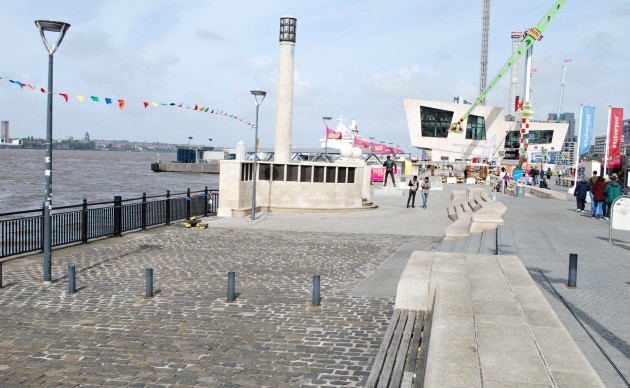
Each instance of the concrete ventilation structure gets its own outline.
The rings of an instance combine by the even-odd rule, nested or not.
[[[292,17],[283,17],[280,21],[280,52],[276,118],[276,128],[274,161],[281,163],[286,163],[290,161],[291,136],[292,128],[293,89],[294,83],[294,62],[297,20]]]
[[[10,143],[9,132],[9,122],[7,121],[3,121],[1,122],[0,133],[0,143]]]

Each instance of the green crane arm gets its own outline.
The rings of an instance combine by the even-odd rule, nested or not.
[[[461,125],[475,108],[485,99],[487,95],[496,85],[518,59],[532,46],[535,41],[539,41],[543,38],[542,34],[548,25],[567,0],[557,0],[555,4],[535,26],[528,29],[524,36],[523,40],[517,49],[513,53],[497,74],[487,86],[463,116],[455,123],[450,126],[450,131],[455,132],[462,132]]]

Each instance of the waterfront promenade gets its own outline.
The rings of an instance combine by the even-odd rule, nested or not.
[[[436,251],[442,239],[444,228],[451,223],[445,212],[451,196],[449,186],[443,191],[431,191],[428,208],[406,209],[406,197],[375,196],[379,209],[363,212],[306,214],[261,213],[252,226],[250,219],[207,219],[209,229],[186,229],[177,224],[53,252],[53,285],[43,286],[40,254],[4,263],[4,289],[0,290],[0,386],[81,385],[158,386],[179,385],[220,386],[361,386],[367,376],[392,312],[394,299],[387,289],[361,290],[361,283],[384,263],[401,263],[383,283],[395,281],[410,250]],[[516,250],[547,299],[608,387],[626,386],[566,306],[570,307],[602,349],[626,377],[630,376],[630,327],[628,323],[630,288],[630,232],[616,232],[618,243],[608,244],[608,224],[575,212],[573,199],[565,201],[497,196],[508,208],[505,224],[514,230]],[[579,253],[578,288],[566,289],[568,253]],[[311,281],[314,274],[321,275],[322,307],[311,307]],[[237,303],[225,303],[228,271],[236,271]],[[154,269],[156,297],[144,299],[146,266]],[[67,293],[66,264],[76,264],[78,293]]]

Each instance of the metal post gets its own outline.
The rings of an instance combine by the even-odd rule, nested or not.
[[[576,254],[571,253],[570,255],[569,264],[569,277],[567,286],[571,288],[572,288],[576,287],[577,271],[577,267],[578,255]]]
[[[204,217],[207,217],[208,215],[208,188],[209,187],[205,186],[204,193]]]
[[[68,292],[72,294],[76,292],[75,279],[75,265],[73,264],[68,264]]]
[[[151,268],[146,268],[146,290],[145,297],[148,298],[153,297],[153,269]]]
[[[3,288],[3,276],[2,263],[0,260],[0,288]]]
[[[315,306],[320,306],[321,297],[320,296],[320,275],[313,275],[313,296],[312,305]]]
[[[146,192],[144,192],[143,191],[141,213],[142,211],[141,218],[141,228],[142,230],[146,230],[147,224],[147,201]]]
[[[122,236],[122,196],[114,196],[114,225],[113,236]]]
[[[88,220],[89,222],[88,214],[88,210],[87,199],[85,198],[83,199],[82,214],[82,241],[85,245],[88,241]]]
[[[51,216],[52,204],[52,129],[53,103],[52,97],[53,93],[53,54],[49,54],[48,82],[47,109],[47,120],[46,141],[45,145],[46,149],[45,164],[45,190],[44,213],[44,282],[48,284],[51,282],[52,260],[51,256],[52,246],[52,220]]]
[[[189,220],[191,219],[191,204],[192,200],[190,190],[188,187],[186,195],[188,200],[186,202],[186,219]]]
[[[252,176],[253,181],[252,204],[251,219],[252,223],[255,219],[256,207],[256,192],[257,170],[257,159],[258,137],[258,126],[259,108],[259,104],[257,104],[256,107],[255,135],[254,141],[255,143],[255,149],[253,165],[253,178]]]
[[[170,190],[167,190],[165,206],[165,209],[166,225],[169,225],[170,223]]]
[[[227,302],[233,302],[236,300],[235,295],[235,272],[228,272],[228,283],[227,298]]]

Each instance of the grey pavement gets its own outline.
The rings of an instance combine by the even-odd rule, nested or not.
[[[366,292],[366,284],[388,270],[395,276],[401,253],[410,248],[434,252],[441,241],[445,227],[450,224],[446,211],[452,188],[463,189],[459,185],[430,193],[428,209],[405,207],[407,197],[373,197],[379,209],[344,213],[261,213],[253,224],[249,219],[207,219],[209,229],[186,229],[177,224],[53,252],[53,284],[43,285],[40,254],[4,263],[4,289],[0,289],[0,386],[152,386],[187,385],[210,386],[363,386],[393,310],[394,299],[389,293]],[[608,386],[624,386],[620,378],[565,305],[569,306],[616,366],[628,377],[630,332],[628,320],[630,233],[617,232],[618,244],[607,244],[607,223],[575,214],[573,201],[497,196],[508,208],[505,224],[513,229],[519,256],[579,346]],[[569,252],[579,253],[578,287],[570,290],[563,286]],[[237,303],[226,303],[227,271],[236,271]],[[321,275],[322,307],[311,307],[312,276]],[[67,293],[66,264],[76,264],[78,293]],[[156,296],[144,299],[146,266],[154,269]]]

